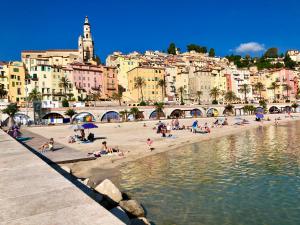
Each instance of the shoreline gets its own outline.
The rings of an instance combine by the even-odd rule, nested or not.
[[[271,121],[255,122],[257,121],[250,121],[249,120],[250,124],[242,125],[233,125],[225,126],[222,128],[212,128],[212,133],[208,134],[194,134],[188,131],[182,131],[184,132],[188,132],[188,134],[180,140],[175,140],[170,143],[160,143],[156,146],[154,151],[145,150],[139,154],[132,154],[124,157],[118,158],[114,158],[106,159],[102,160],[101,158],[91,161],[80,162],[65,164],[63,164],[71,169],[75,177],[82,178],[89,178],[94,177],[96,173],[104,179],[107,178],[111,178],[115,173],[120,171],[120,167],[126,163],[128,163],[139,160],[146,157],[169,151],[179,148],[185,145],[193,144],[205,141],[223,137],[259,127],[263,127],[267,126],[274,125],[274,119],[279,117],[282,119],[278,121],[278,125],[286,124],[286,123],[295,121],[300,120],[300,113],[295,113],[291,115],[296,117],[292,118],[288,118],[284,117],[288,114],[276,114],[266,116],[270,117]],[[200,124],[212,118],[197,118]],[[99,175],[103,173],[113,173],[108,176],[101,176]],[[255,117],[252,115],[250,116],[245,116],[242,118],[249,119]],[[228,117],[228,121],[232,121],[233,117]],[[137,122],[141,124],[143,122]],[[96,180],[100,180],[99,178]]]

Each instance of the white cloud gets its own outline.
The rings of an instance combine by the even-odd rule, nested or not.
[[[260,44],[256,42],[250,42],[246,43],[241,43],[236,49],[235,47],[235,52],[238,53],[245,53],[256,52],[260,52],[265,50],[265,48],[264,44]]]

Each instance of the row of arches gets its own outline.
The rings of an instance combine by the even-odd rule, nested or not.
[[[216,109],[218,108],[210,108],[205,111],[204,109],[195,108],[193,109],[174,109],[169,113],[162,111],[158,114],[156,110],[153,110],[147,117],[147,113],[140,111],[137,117],[140,119],[147,119],[168,118],[177,118],[198,117],[203,117],[205,113],[207,117],[216,117],[221,115],[225,115],[227,113],[226,109],[222,108]],[[59,113],[53,112],[46,114],[41,118],[49,123],[64,123],[68,118]],[[88,112],[82,112],[73,116],[72,119],[73,121],[84,122],[94,122],[98,119],[92,113]],[[101,122],[105,122],[120,121],[121,115],[116,111],[111,111],[105,112],[102,116],[98,118]],[[268,110],[269,113],[277,113],[293,111],[291,106],[277,107],[279,106],[271,106]],[[15,120],[20,122],[31,119],[26,115],[21,113],[15,114]],[[134,119],[132,114],[128,114],[128,120],[132,120]],[[255,111],[260,111],[264,109],[261,107],[257,107]],[[236,110],[243,110],[243,108],[239,108],[241,109]]]

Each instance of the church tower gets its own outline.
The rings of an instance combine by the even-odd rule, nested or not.
[[[84,28],[83,36],[84,37],[80,36],[78,42],[78,47],[80,60],[83,62],[88,63],[92,62],[94,58],[94,43],[92,38],[90,25],[88,19],[88,18],[86,15],[83,30]]]

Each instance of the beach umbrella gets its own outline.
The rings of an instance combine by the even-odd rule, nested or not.
[[[263,119],[264,117],[264,115],[260,113],[257,113],[256,116],[256,118]]]
[[[83,129],[89,129],[98,128],[98,126],[92,123],[86,123],[82,125]]]
[[[82,125],[77,124],[75,125],[70,126],[70,129],[75,130],[79,130],[84,129]]]

